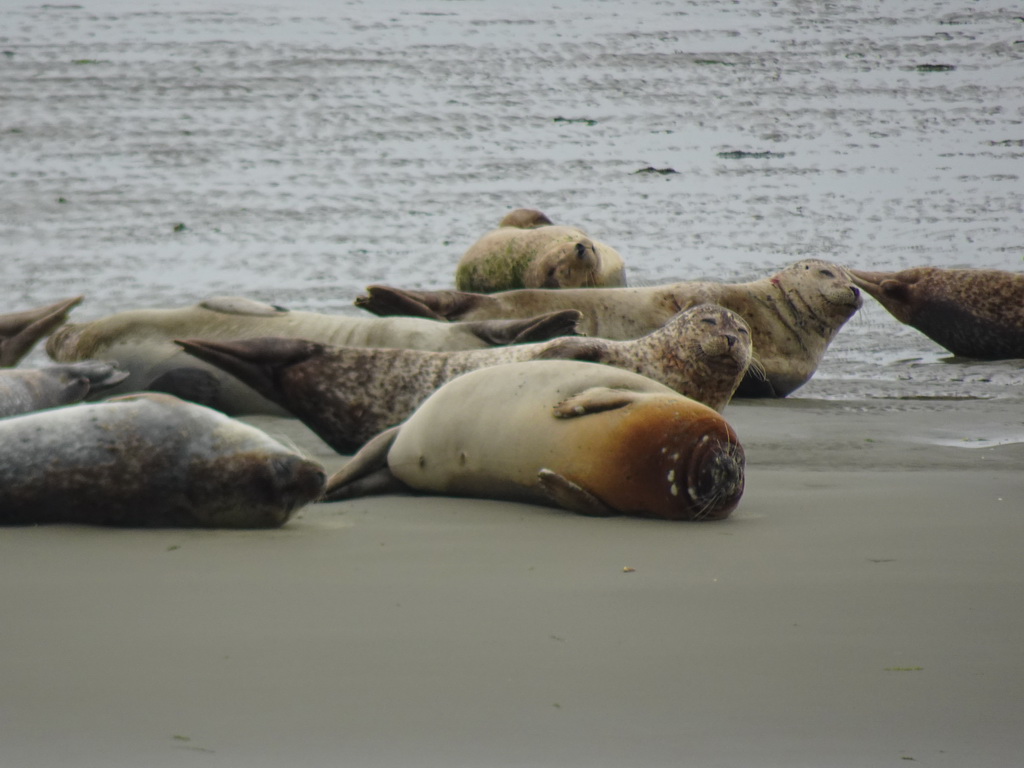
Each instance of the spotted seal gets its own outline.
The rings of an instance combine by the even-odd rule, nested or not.
[[[702,305],[681,312],[665,325],[639,339],[624,341],[571,337],[535,344],[496,349],[453,352],[335,347],[295,339],[269,338],[225,342],[206,340],[178,340],[185,350],[210,364],[218,366],[291,412],[340,453],[351,453],[376,434],[403,421],[436,389],[460,374],[501,363],[551,359],[567,359],[597,362],[637,372],[715,409],[723,409],[742,378],[750,360],[750,335],[745,323],[735,313],[715,305]]]

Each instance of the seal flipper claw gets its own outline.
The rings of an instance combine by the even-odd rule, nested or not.
[[[475,321],[468,322],[467,327],[480,339],[490,344],[498,346],[540,342],[551,340],[563,336],[575,336],[578,332],[577,327],[583,315],[577,310],[570,309],[548,313],[525,319],[502,319]]]
[[[636,401],[636,397],[634,392],[603,387],[594,387],[567,399],[554,406],[553,415],[557,418],[571,418],[622,408]]]
[[[330,502],[370,495],[377,495],[397,491],[409,492],[410,488],[392,474],[387,463],[388,452],[398,435],[400,427],[394,427],[379,434],[363,446],[346,465],[328,479],[321,502]]]
[[[541,469],[538,473],[538,481],[549,498],[558,506],[581,515],[600,517],[607,517],[616,516],[620,514],[583,488],[568,480],[563,476],[547,469]]]

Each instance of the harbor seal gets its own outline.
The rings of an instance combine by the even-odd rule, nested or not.
[[[401,347],[436,350],[485,348],[493,344],[534,342],[574,333],[579,311],[557,311],[526,319],[473,321],[453,325],[419,318],[375,318],[294,311],[240,297],[215,297],[188,308],[131,310],[86,323],[65,325],[49,338],[45,349],[54,361],[68,362],[92,358],[114,360],[131,375],[110,392],[161,391],[234,415],[249,414],[289,415],[282,409],[218,369],[183,353],[172,339],[183,337],[229,340],[265,336],[295,337],[337,345],[377,347]]]
[[[560,288],[622,286],[626,284],[624,263],[620,254],[608,245],[592,239],[579,229],[565,226],[542,225],[529,228],[517,226],[502,226],[485,234],[465,252],[456,269],[455,286],[461,290],[487,293],[520,288]]]
[[[98,394],[106,391],[127,378],[128,374],[113,364],[99,361],[83,361],[83,362],[32,369],[0,370],[0,418],[79,402],[90,394]]]
[[[155,527],[266,528],[281,526],[296,509],[320,497],[326,476],[321,466],[284,447],[257,428],[235,421],[213,410],[161,394],[141,394],[112,399],[102,403],[80,404],[0,420],[0,525],[67,523]]]
[[[46,306],[0,316],[0,367],[13,367],[31,350],[38,340],[66,321],[69,311],[82,302],[84,296],[78,296]]]
[[[572,361],[537,361],[496,366],[468,373],[451,381],[428,398],[405,423],[379,435],[327,482],[326,501],[405,489],[429,493],[515,500],[558,506],[586,515],[618,514],[678,520],[718,520],[727,517],[737,505],[744,489],[744,453],[735,432],[717,412],[635,373],[591,363]]]
[[[448,381],[468,371],[509,362],[552,359],[586,360],[637,372],[717,410],[724,409],[750,362],[750,335],[745,323],[736,314],[715,305],[702,305],[680,313],[666,324],[640,339],[624,341],[571,337],[541,343],[496,349],[448,352],[327,346],[297,339],[267,338],[225,342],[206,340],[178,340],[185,350],[212,365],[218,366],[294,415],[339,453],[352,453],[378,433],[403,421],[431,394]]]
[[[854,283],[874,298],[896,319],[915,328],[957,356],[990,360],[1024,358],[1024,274],[998,270],[978,269],[945,269],[933,267],[917,267],[896,272],[873,272],[851,269]]]
[[[820,259],[805,259],[788,266],[773,275],[747,283],[685,282],[649,287],[511,291],[489,295],[446,290],[425,292],[409,291],[382,286],[370,286],[368,295],[357,298],[355,304],[379,315],[408,314],[439,319],[458,320],[521,316],[561,308],[577,308],[585,315],[578,329],[586,335],[614,339],[636,338],[663,324],[678,311],[700,303],[716,303],[741,315],[751,330],[754,356],[764,368],[763,380],[748,372],[736,395],[748,397],[785,397],[810,379],[836,333],[862,304],[862,296],[843,267]]]

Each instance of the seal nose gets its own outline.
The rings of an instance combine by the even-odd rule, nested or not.
[[[854,299],[858,299],[860,296],[860,290],[857,286],[851,285],[850,287],[852,291],[854,298]]]
[[[322,496],[327,478],[323,467],[316,463],[294,455],[275,458],[272,463],[272,481],[281,501],[290,511],[314,501]]]
[[[735,335],[729,334],[725,334],[724,337],[726,340],[729,348],[731,349],[735,346],[739,339]]]

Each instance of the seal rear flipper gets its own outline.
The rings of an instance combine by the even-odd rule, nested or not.
[[[215,408],[220,399],[220,383],[216,376],[207,370],[193,367],[180,367],[166,372],[152,380],[144,389],[150,391],[171,394],[182,399],[206,406]]]
[[[548,469],[541,469],[538,473],[538,481],[547,496],[558,506],[581,515],[603,517],[618,516],[618,512],[584,489],[562,476]]]
[[[514,319],[470,321],[465,324],[480,339],[492,345],[499,346],[541,342],[564,336],[574,336],[578,334],[578,324],[582,318],[582,314],[579,310],[568,309],[544,314],[525,319]]]
[[[35,309],[0,316],[0,367],[12,367],[25,356],[38,340],[66,322],[68,312],[83,301],[83,296],[76,297]]]
[[[566,399],[554,406],[553,415],[557,418],[571,418],[622,408],[636,401],[636,396],[634,392],[603,387],[595,387]]]
[[[429,291],[414,291],[399,289],[381,285],[372,285],[367,288],[367,295],[356,297],[355,305],[380,316],[414,316],[443,321],[457,320],[462,315],[486,301],[489,297],[479,294],[453,290]]]
[[[409,487],[393,475],[388,467],[388,453],[398,434],[401,427],[394,427],[380,433],[368,442],[337,472],[328,479],[321,501],[326,502],[399,491],[410,491]]]

